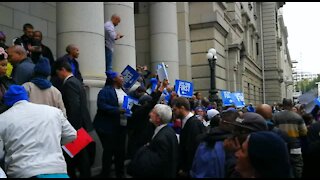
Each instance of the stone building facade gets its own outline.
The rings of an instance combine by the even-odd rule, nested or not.
[[[113,63],[114,70],[121,72],[126,65],[147,65],[154,69],[159,62],[165,62],[168,66],[168,71],[171,83],[176,79],[188,80],[194,82],[195,90],[201,92],[207,97],[210,86],[210,71],[206,54],[209,48],[217,49],[216,84],[218,90],[240,91],[244,93],[246,103],[252,103],[256,105],[264,102],[270,104],[281,101],[283,97],[291,97],[288,88],[291,76],[291,61],[287,44],[287,30],[283,22],[282,16],[278,13],[285,2],[89,2],[0,2],[0,31],[6,32],[8,45],[12,45],[12,39],[23,34],[22,27],[24,23],[31,23],[35,29],[42,31],[44,44],[50,47],[55,57],[59,57],[65,54],[65,47],[71,43],[79,45],[80,49],[79,63],[81,71],[88,89],[88,94],[91,117],[95,116],[97,94],[104,84],[105,76],[104,30],[103,26],[113,13],[120,14],[121,22],[115,29],[126,36],[116,42]],[[101,153],[97,158],[96,164],[101,164]]]

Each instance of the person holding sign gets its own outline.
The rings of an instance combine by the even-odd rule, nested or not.
[[[101,142],[103,147],[102,170],[100,177],[109,177],[110,169],[112,162],[112,156],[116,157],[115,158],[115,164],[116,176],[117,178],[124,177],[124,171],[125,149],[125,143],[127,128],[127,119],[125,115],[126,110],[123,107],[124,97],[128,95],[123,91],[123,85],[124,81],[123,76],[119,73],[111,71],[106,72],[107,77],[105,85],[100,91],[98,95],[97,102],[97,113],[94,120],[94,126]]]
[[[154,126],[149,121],[149,114],[153,108],[157,103],[163,91],[167,86],[168,85],[168,81],[164,81],[162,84],[159,80],[155,89],[156,90],[150,94],[152,95],[144,95],[139,98],[139,104],[141,105],[133,105],[132,110],[133,113],[131,118],[129,119],[128,124],[129,136],[128,146],[128,150],[129,158],[131,158],[136,152],[139,148],[145,144],[150,141],[154,131]]]

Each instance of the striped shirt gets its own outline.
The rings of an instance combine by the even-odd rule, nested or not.
[[[274,114],[274,116],[273,118],[275,122],[275,125],[279,127],[279,129],[283,130],[283,131],[287,132],[288,136],[293,138],[297,138],[308,135],[307,134],[307,128],[304,121],[300,115],[294,112],[286,110],[279,112]]]

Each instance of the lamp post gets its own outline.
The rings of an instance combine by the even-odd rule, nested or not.
[[[210,48],[208,51],[207,56],[206,54],[209,63],[210,69],[210,75],[211,73],[210,80],[210,84],[209,97],[209,101],[217,103],[217,104],[219,108],[220,102],[220,100],[218,94],[217,96],[218,91],[216,89],[215,69],[217,57],[216,54],[216,50],[214,48]]]

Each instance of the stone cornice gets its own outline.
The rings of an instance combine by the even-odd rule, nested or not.
[[[244,32],[244,29],[238,19],[234,19],[236,20],[231,21],[232,26],[236,28],[242,33]]]
[[[216,10],[215,12],[214,10],[213,15],[210,20],[206,22],[202,22],[195,24],[190,24],[190,30],[200,29],[204,28],[215,27],[225,38],[229,32],[229,28],[228,24],[227,24],[222,16]]]
[[[226,10],[227,8],[227,3],[225,2],[217,2],[217,4],[223,9],[221,10]]]

